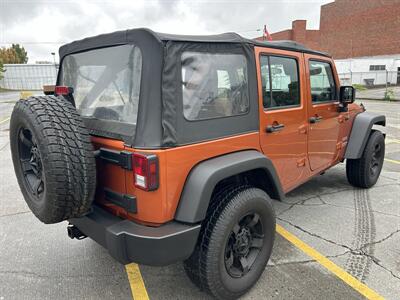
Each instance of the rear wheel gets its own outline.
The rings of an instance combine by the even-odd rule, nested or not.
[[[10,142],[15,172],[24,198],[32,212],[44,223],[55,223],[85,214],[90,208],[94,197],[96,182],[96,172],[94,156],[89,134],[85,128],[82,120],[72,104],[60,98],[52,96],[42,96],[40,97],[33,97],[17,102],[13,111],[10,124]]]
[[[257,281],[263,272],[271,254],[274,239],[275,227],[275,215],[269,196],[263,191],[256,188],[243,186],[227,188],[216,194],[212,202],[214,204],[209,211],[207,218],[204,222],[195,251],[189,259],[184,262],[185,269],[190,279],[203,290],[208,292],[220,299],[231,299],[239,297],[248,291]]]
[[[383,134],[380,131],[372,130],[364,150],[361,158],[357,159],[347,159],[346,164],[346,172],[347,178],[350,184],[357,187],[365,188],[369,188],[373,186],[377,181],[379,177],[383,164],[385,152],[385,142]]]

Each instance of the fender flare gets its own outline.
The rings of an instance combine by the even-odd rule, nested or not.
[[[345,154],[345,159],[357,159],[361,157],[370,134],[373,125],[379,125],[386,126],[386,118],[384,115],[380,115],[368,112],[367,111],[357,114],[354,120],[351,132]]]
[[[261,153],[255,150],[247,150],[236,152],[209,159],[198,164],[194,167],[189,174],[183,189],[175,217],[175,220],[187,223],[196,223],[202,221],[205,217],[214,188],[220,181],[231,176],[257,169],[261,169],[265,171],[266,181],[270,181],[273,186],[274,192],[271,198],[282,199],[284,196],[278,176],[271,160]]]

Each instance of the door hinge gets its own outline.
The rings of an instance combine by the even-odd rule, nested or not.
[[[305,166],[306,160],[305,158],[302,158],[297,160],[297,165],[298,167],[302,167]]]
[[[298,130],[299,134],[307,134],[307,125],[300,125],[302,126],[298,127]]]
[[[110,149],[100,148],[99,150],[100,152],[98,156],[100,158],[107,162],[118,165],[125,169],[130,170],[132,170],[132,152],[126,151],[125,150],[121,151],[112,150]]]
[[[347,114],[345,115],[341,115],[337,118],[339,123],[342,123],[348,120],[349,120],[349,116]]]
[[[104,188],[105,198],[112,203],[120,207],[124,208],[127,212],[132,213],[137,213],[137,208],[136,197],[130,195],[122,194],[118,193],[107,188]]]

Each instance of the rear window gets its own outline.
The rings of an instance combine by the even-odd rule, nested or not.
[[[77,110],[82,116],[97,119],[118,121],[126,123],[136,124],[138,109],[142,63],[142,56],[139,48],[133,45],[118,46],[93,50],[66,56],[62,63],[61,85],[70,86],[74,88],[74,97]]]
[[[215,54],[200,52],[184,52],[181,57],[182,69],[182,89],[183,111],[184,117],[188,120],[198,120],[216,118],[240,115],[248,112],[249,108],[248,82],[247,73],[247,64],[246,59],[243,55],[237,54]]]

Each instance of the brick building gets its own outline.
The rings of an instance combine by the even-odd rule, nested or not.
[[[271,34],[272,40],[294,40],[313,49],[327,52],[332,55],[335,61],[342,84],[367,84],[373,82],[373,85],[394,84],[400,85],[400,0],[338,0],[321,6],[320,19],[320,25],[318,30],[307,29],[307,20],[296,20],[292,22],[292,28]],[[257,40],[264,40],[260,36]]]
[[[400,0],[338,0],[321,6],[320,25],[320,30],[310,30],[306,29],[306,20],[299,20],[293,21],[291,29],[270,34],[273,40],[280,40],[284,39],[297,41],[313,49],[320,50],[330,53],[336,59],[342,59],[358,57],[396,54],[400,54]]]

